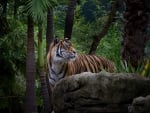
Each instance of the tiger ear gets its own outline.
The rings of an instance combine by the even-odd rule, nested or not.
[[[58,37],[57,39],[56,37],[54,40],[54,45],[56,45],[59,41]]]
[[[66,37],[63,39],[67,42],[68,41],[70,41],[70,39]]]

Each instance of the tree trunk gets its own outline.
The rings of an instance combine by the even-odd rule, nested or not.
[[[21,2],[17,0],[14,0],[14,18],[16,19],[17,14],[18,2]]]
[[[26,89],[25,100],[24,113],[37,113],[36,98],[35,87],[35,83],[36,69],[35,60],[34,45],[34,29],[33,27],[34,25],[32,17],[29,17],[28,15],[28,28],[27,33],[28,37],[27,40],[27,51],[26,66]]]
[[[144,50],[146,41],[148,38],[147,33],[148,19],[148,15],[146,13],[146,8],[145,4],[143,0],[125,0],[126,8],[124,15],[125,23],[124,27],[124,31],[122,45],[122,57],[126,62],[130,64],[136,69],[142,62],[144,58]]]
[[[49,46],[51,42],[52,42],[54,37],[53,34],[53,9],[51,8],[48,9],[47,18],[47,25],[46,38],[46,54],[47,54],[49,50]]]
[[[67,12],[65,21],[65,25],[64,38],[66,38],[66,37],[70,39],[71,39],[72,30],[73,26],[74,16],[74,12],[77,1],[75,0],[69,0],[69,2]]]
[[[44,106],[45,110],[45,113],[51,113],[52,110],[50,109],[52,108],[50,103],[50,99],[48,89],[46,78],[46,75],[44,71],[44,56],[43,51],[44,53],[43,48],[43,42],[42,38],[43,28],[42,23],[39,23],[38,29],[39,27],[38,31],[39,29],[38,40],[38,57],[39,71],[40,76],[41,88],[41,92],[43,99]]]
[[[48,9],[47,18],[47,26],[46,41],[46,56],[49,50],[49,47],[54,38],[53,31],[54,27],[53,26],[53,9],[51,8]],[[45,76],[47,77],[43,79],[46,79],[48,91],[49,93],[49,97],[50,99],[49,98],[50,106],[50,110],[52,110],[52,102],[51,98],[52,94],[49,83],[48,75]]]
[[[0,0],[0,5],[2,5],[2,12],[0,16],[0,37],[1,37],[8,33],[9,31],[9,26],[7,20],[7,0]]]
[[[7,12],[7,6],[8,0],[0,0],[0,2],[2,6],[2,16],[6,16]]]
[[[112,23],[114,18],[116,15],[117,8],[118,2],[120,0],[117,0],[113,3],[111,11],[109,14],[109,15],[108,19],[104,25],[102,30],[97,34],[93,36],[93,41],[90,49],[89,54],[95,54],[97,48],[100,42],[100,41],[105,35],[108,31],[110,26],[111,26]]]

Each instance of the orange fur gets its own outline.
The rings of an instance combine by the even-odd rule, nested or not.
[[[71,75],[78,74],[84,72],[90,72],[97,73],[103,70],[107,71],[108,72],[114,72],[115,70],[115,66],[113,62],[105,58],[93,55],[89,55],[77,54],[75,59],[74,61],[70,61],[64,62],[64,64],[62,68],[63,70],[64,75],[63,77],[69,76]],[[75,50],[72,46],[71,42],[64,39],[65,40],[60,40],[56,45],[53,41],[52,44],[50,46],[49,53],[48,51],[47,58],[47,67],[49,71],[48,72],[49,74],[52,65],[53,65],[52,63],[54,55],[57,49],[58,48],[59,48],[59,52],[63,47],[67,46],[65,44],[70,45],[68,46],[67,47],[65,51],[66,51],[71,54],[75,52]],[[60,72],[55,72],[55,69],[54,71],[55,73],[59,73]]]
[[[114,72],[115,70],[115,68],[114,63],[109,60],[102,57],[100,57],[93,55],[86,55],[78,54],[76,60],[71,62],[68,62],[68,64],[67,62],[68,68],[67,72],[65,76],[67,76],[77,74],[84,72],[90,72],[97,73],[103,70],[107,71],[108,72]]]

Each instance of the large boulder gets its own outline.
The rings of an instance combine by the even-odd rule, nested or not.
[[[129,108],[130,113],[150,113],[150,95],[149,95],[145,97],[138,97],[134,99],[132,104]]]
[[[134,98],[140,96],[145,96],[149,94],[150,94],[150,79],[145,78],[134,74],[121,74],[123,73],[117,74],[112,74],[104,72],[100,72],[102,73],[84,73],[64,78],[64,79],[57,83],[56,87],[54,88],[53,97],[53,101],[54,109],[55,113],[128,113],[128,108],[131,104]]]

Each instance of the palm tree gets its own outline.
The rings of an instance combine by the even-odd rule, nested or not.
[[[0,37],[3,36],[9,32],[9,28],[8,25],[9,27],[7,20],[7,7],[8,1],[6,0],[0,0],[1,9],[0,20],[0,27],[1,25],[0,30]]]
[[[70,39],[71,39],[72,30],[73,26],[74,16],[74,12],[77,1],[78,0],[69,0],[69,2],[66,16],[65,22],[65,26],[64,37],[66,37]]]
[[[53,40],[54,39],[53,28],[54,30],[53,25],[53,8],[51,7],[48,8],[47,17],[47,22],[46,37],[46,56],[49,50],[49,46]],[[48,76],[47,74],[46,77],[43,79],[47,79],[43,81],[47,81],[44,83],[47,83],[48,90],[49,94],[49,99],[46,100],[49,100],[49,104],[48,102],[46,106],[45,104],[45,108],[47,105],[47,109],[49,106],[49,111],[53,110],[52,109],[52,94],[49,83]],[[48,97],[48,96],[44,96],[47,97]]]
[[[46,55],[48,52],[50,43],[52,42],[54,37],[53,32],[53,8],[49,7],[48,9],[47,16],[47,23],[46,36]]]
[[[46,77],[44,71],[44,57],[43,53],[42,40],[42,35],[43,27],[42,25],[45,20],[45,15],[48,8],[49,6],[50,8],[50,4],[49,0],[30,0],[27,5],[28,14],[30,14],[38,24],[39,26],[38,44],[38,55],[39,69],[41,84],[41,91],[43,99],[44,104],[45,112],[49,113],[51,112],[50,99],[48,92],[48,88],[46,80]]]
[[[44,71],[44,58],[43,43],[42,36],[43,32],[43,28],[42,23],[39,22],[38,27],[38,33],[39,31],[38,36],[38,64],[40,76],[41,86],[41,92],[43,99],[45,111],[47,113],[51,113],[51,109],[52,107],[50,103],[50,99],[48,89],[46,78],[46,75]]]
[[[36,101],[34,100],[36,100],[35,87],[35,82],[36,70],[35,61],[34,40],[34,31],[33,29],[34,25],[33,20],[31,16],[28,16],[28,27],[27,32],[28,36],[27,41],[27,51],[26,66],[26,89],[25,100],[24,113],[37,113]]]
[[[146,13],[146,5],[144,0],[125,0],[126,8],[124,15],[125,22],[124,27],[123,39],[122,44],[122,56],[123,60],[127,61],[129,63],[136,69],[141,62],[142,64],[142,62],[144,58],[144,50],[146,42],[148,38],[147,33],[148,19],[148,15]]]

